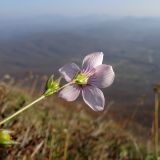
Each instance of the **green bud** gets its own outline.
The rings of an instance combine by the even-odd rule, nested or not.
[[[0,130],[0,145],[9,146],[13,144],[16,144],[16,142],[12,140],[11,134],[10,136],[11,131],[5,130]]]
[[[54,80],[54,75],[52,75],[48,80],[46,84],[45,91],[44,95],[47,96],[49,96],[56,92],[59,88],[60,80],[61,82],[61,77],[56,80]]]

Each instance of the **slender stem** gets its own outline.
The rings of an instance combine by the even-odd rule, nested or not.
[[[45,98],[45,96],[43,95],[37,99],[26,106],[21,109],[10,116],[1,121],[0,124],[1,125],[15,117],[21,113],[29,108],[33,105]]]
[[[158,156],[158,132],[159,128],[158,121],[159,120],[158,115],[158,104],[159,106],[158,99],[158,93],[155,93],[155,151],[157,158]]]
[[[67,155],[68,157],[67,153],[68,155],[67,150],[68,152],[69,139],[69,134],[67,129],[66,132],[66,137],[64,149],[64,153],[63,160],[67,160]]]
[[[16,112],[8,117],[1,121],[0,120],[0,125],[1,125],[10,120],[14,118],[15,117],[29,108],[33,105],[42,100],[47,96],[43,95],[42,96],[32,102],[26,106]],[[71,84],[75,83],[74,82],[70,82],[66,84],[59,88],[56,92],[57,92]]]

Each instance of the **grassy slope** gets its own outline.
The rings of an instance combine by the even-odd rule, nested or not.
[[[138,139],[127,131],[123,129],[120,125],[116,123],[110,118],[103,120],[103,114],[95,118],[89,116],[80,104],[72,103],[68,103],[60,100],[53,96],[42,102],[36,105],[35,106],[8,123],[7,123],[1,128],[5,128],[15,131],[13,136],[19,144],[12,147],[6,148],[0,147],[0,160],[11,160],[9,159],[18,160],[28,160],[32,159],[41,160],[118,160],[116,159],[125,160],[141,160],[145,159],[148,152],[148,148],[143,145]],[[17,110],[21,107],[34,99],[38,95],[30,96],[28,91],[17,88],[18,87],[8,86],[1,84],[0,87],[0,112],[1,118],[6,116]]]

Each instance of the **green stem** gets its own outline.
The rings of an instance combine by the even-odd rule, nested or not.
[[[1,125],[8,121],[12,119],[24,111],[31,107],[31,106],[44,99],[45,97],[43,94],[42,96],[35,100],[31,103],[21,109],[10,116],[1,121],[0,124]]]
[[[42,100],[47,96],[43,95],[42,96],[32,102],[26,106],[16,112],[10,116],[1,121],[0,122],[0,126],[6,122],[14,118],[15,117],[29,108],[33,105]],[[59,88],[56,92],[57,92],[71,84],[75,83],[74,82],[70,82],[66,84]]]
[[[158,99],[158,93],[155,93],[155,151],[157,158],[158,156],[158,131],[159,129],[158,118],[159,120],[158,115],[158,104],[159,106]]]
[[[69,139],[69,134],[67,129],[66,132],[66,137],[64,149],[64,155],[63,160],[67,160],[67,155],[68,157],[67,153],[68,155],[67,150],[68,152]]]

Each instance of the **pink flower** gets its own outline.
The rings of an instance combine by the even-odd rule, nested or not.
[[[60,91],[59,96],[64,99],[68,101],[72,101],[76,100],[80,93],[81,92],[82,92],[82,96],[85,103],[89,106],[95,111],[100,111],[104,109],[105,101],[104,95],[102,91],[98,88],[105,88],[111,85],[113,81],[115,76],[112,66],[104,64],[102,64],[103,58],[103,53],[101,52],[95,52],[97,53],[92,53],[86,56],[83,61],[82,68],[81,70],[75,63],[67,64],[61,68],[60,67],[59,71],[64,79],[68,82],[73,82],[73,84],[71,84]]]

